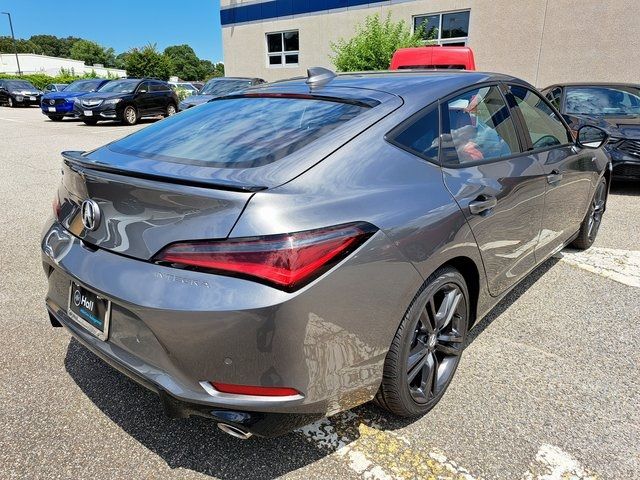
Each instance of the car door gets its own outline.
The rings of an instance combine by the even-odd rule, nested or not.
[[[4,81],[0,80],[0,104],[6,103],[8,98],[8,96],[6,84]]]
[[[441,103],[441,162],[445,184],[463,211],[477,242],[484,265],[490,292],[494,297],[506,291],[536,266],[535,249],[541,228],[546,180],[543,170],[535,157],[522,153],[522,142],[505,99],[498,85],[487,85],[457,94]]]
[[[143,81],[137,87],[135,99],[136,103],[136,107],[138,110],[139,116],[149,115],[153,113],[153,100],[152,93],[150,90],[150,81]]]
[[[151,90],[154,113],[164,113],[166,109],[167,105],[169,87],[160,82],[151,82]]]
[[[570,237],[577,232],[586,213],[588,200],[597,169],[596,160],[593,151],[577,149],[570,131],[557,113],[544,98],[532,89],[522,85],[509,85],[509,99],[513,103],[514,115],[521,124],[525,133],[526,149],[531,157],[537,159],[543,168],[546,179],[546,188],[543,221],[536,255],[540,260],[547,257],[563,246]]]

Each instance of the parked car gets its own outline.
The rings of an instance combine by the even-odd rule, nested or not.
[[[51,92],[59,92],[64,90],[69,84],[65,83],[52,83],[47,85],[46,85],[43,90],[44,95],[45,94]]]
[[[574,129],[584,124],[590,124],[595,125],[603,129],[610,135],[611,139],[606,148],[611,157],[613,165],[613,177],[619,180],[640,180],[640,85],[635,84],[582,83],[578,84],[556,84],[544,89],[543,93],[566,118]]]
[[[528,83],[506,75],[470,72],[407,72],[339,75],[313,67],[308,77],[256,87],[243,94],[219,98],[92,151],[63,153],[63,176],[41,244],[48,289],[46,302],[52,326],[65,326],[77,340],[120,371],[159,394],[168,416],[200,415],[213,419],[223,431],[238,437],[273,436],[372,399],[399,416],[425,414],[442,398],[458,366],[468,330],[535,268],[568,243],[583,250],[593,243],[605,209],[610,177],[605,131],[583,125],[576,140],[556,110]]]
[[[203,88],[205,83],[203,82],[198,81],[196,82],[191,82],[192,85],[198,89],[199,92],[202,88]]]
[[[407,69],[449,69],[476,70],[474,55],[472,49],[468,47],[452,46],[424,46],[398,49],[393,55],[390,66],[390,70]]]
[[[249,87],[265,83],[264,79],[256,78],[228,77],[222,77],[209,80],[200,91],[180,102],[178,107],[180,111],[205,103],[212,99],[226,95],[239,92]]]
[[[130,78],[111,81],[94,93],[87,94],[75,102],[74,112],[85,124],[93,125],[102,120],[117,120],[126,125],[135,125],[141,117],[145,117],[162,115],[166,117],[175,114],[178,102],[178,98],[167,82],[155,79],[141,79]]]
[[[53,121],[60,121],[66,116],[75,116],[74,109],[74,105],[77,99],[89,93],[95,92],[110,80],[105,79],[85,79],[81,80],[76,80],[62,91],[46,93],[42,98],[40,106],[43,114]]]
[[[0,105],[5,105],[11,107],[39,105],[42,94],[42,91],[35,87],[31,82],[24,80],[14,80],[0,79]]]

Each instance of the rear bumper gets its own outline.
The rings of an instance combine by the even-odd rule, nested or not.
[[[293,414],[246,411],[219,407],[210,403],[197,403],[176,397],[162,385],[166,382],[157,383],[153,376],[142,374],[120,359],[123,352],[115,355],[104,348],[104,343],[87,333],[65,314],[64,310],[48,301],[47,308],[53,325],[58,324],[65,327],[77,341],[112,367],[159,396],[165,415],[170,418],[186,418],[192,416],[199,416],[211,419],[216,422],[237,426],[257,436],[264,437],[273,437],[285,434],[294,429],[315,421],[323,417],[322,413]],[[156,378],[164,374],[158,372],[154,372]]]
[[[411,264],[405,261],[383,233],[378,232],[358,251],[310,285],[294,293],[286,293],[261,284],[237,278],[173,269],[86,246],[55,221],[46,225],[42,246],[43,265],[48,278],[47,306],[54,319],[66,327],[78,340],[124,373],[178,405],[175,412],[208,416],[220,420],[220,412],[241,412],[249,423],[278,414],[291,427],[356,406],[373,398],[380,384],[385,356],[399,322],[417,287],[422,281]],[[66,315],[70,282],[72,278],[113,301],[107,342],[99,340]],[[241,385],[293,387],[302,394],[294,397],[260,397],[212,393],[200,383],[210,381]],[[251,430],[265,436],[265,431]]]

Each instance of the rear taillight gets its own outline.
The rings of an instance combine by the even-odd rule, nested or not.
[[[272,387],[254,386],[230,384],[215,382],[209,382],[218,392],[239,395],[262,396],[269,396],[276,397],[301,395],[299,391],[295,389],[287,387]]]
[[[60,219],[61,205],[57,194],[56,194],[52,202],[52,207],[55,218],[58,220]]]
[[[183,267],[248,278],[260,281],[284,290],[291,291],[301,287],[319,276],[363,244],[377,230],[372,225],[365,223],[354,223],[315,230],[279,235],[218,241],[177,243],[169,246],[160,252],[154,259],[159,262],[177,267]]]

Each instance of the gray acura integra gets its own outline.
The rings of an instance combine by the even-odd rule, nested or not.
[[[46,301],[52,326],[65,326],[77,340],[120,371],[158,393],[168,416],[205,415],[234,437],[273,436],[373,399],[396,415],[413,416],[427,412],[440,400],[455,373],[469,329],[532,269],[569,243],[584,250],[594,242],[605,207],[611,173],[609,161],[602,147],[608,136],[591,125],[572,133],[558,112],[527,83],[508,76],[475,72],[410,72],[336,75],[325,69],[310,69],[308,77],[257,87],[184,112],[91,152],[63,152],[62,181],[54,201],[54,214],[44,229],[42,244],[44,268],[49,285]]]

